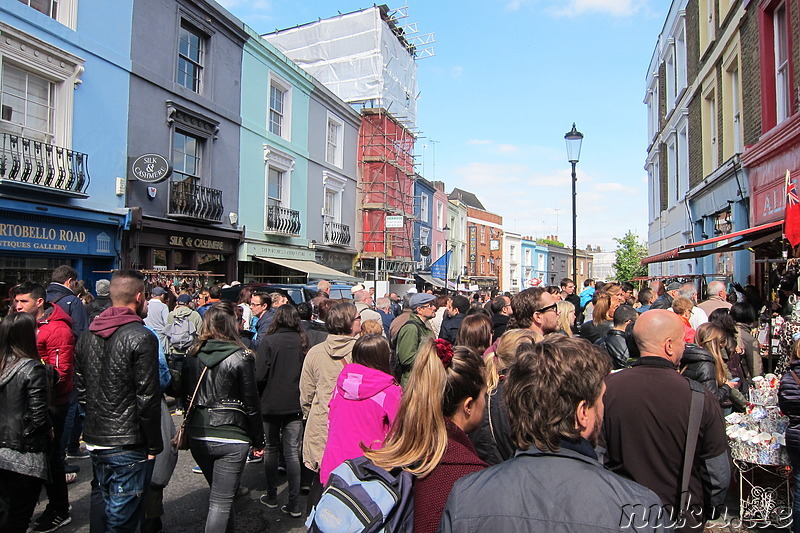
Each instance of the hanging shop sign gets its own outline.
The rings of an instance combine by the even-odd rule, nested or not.
[[[166,158],[157,154],[145,154],[135,159],[131,167],[131,171],[134,177],[141,181],[149,183],[158,183],[168,178],[172,170],[170,165]]]
[[[473,225],[474,226],[469,226],[469,262],[474,263],[477,259],[477,227]]]
[[[11,251],[36,252],[45,252],[81,255],[116,255],[113,250],[111,234],[98,228],[72,226],[68,230],[61,224],[39,222],[31,223],[6,223],[0,218],[0,250]]]

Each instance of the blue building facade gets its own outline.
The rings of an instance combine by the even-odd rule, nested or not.
[[[414,185],[414,213],[415,217],[413,229],[413,258],[420,266],[420,270],[428,270],[432,262],[439,258],[433,256],[436,254],[431,245],[432,222],[434,214],[434,196],[436,189],[432,183],[417,174]],[[424,256],[420,253],[423,246],[427,246],[430,251],[429,255]]]
[[[521,240],[521,256],[520,260],[521,290],[528,288],[548,284],[548,248],[544,245],[539,245],[536,241],[529,237],[523,237]]]
[[[128,124],[132,1],[109,2],[65,0],[55,8],[55,1],[35,8],[21,2],[0,3],[0,85],[0,162],[0,283],[12,284],[27,279],[47,283],[52,269],[61,264],[71,264],[88,286],[122,263],[122,235],[128,221],[124,194],[117,194],[117,179],[126,175],[126,152]]]
[[[245,44],[242,65],[241,88],[240,207],[240,222],[244,227],[244,240],[239,249],[240,274],[243,281],[298,283],[309,280],[310,271],[315,269],[315,251],[309,236],[307,198],[309,194],[321,194],[322,190],[309,191],[309,109],[311,94],[314,89],[311,77],[250,28],[245,27],[249,37]],[[319,213],[313,222],[319,221]]]

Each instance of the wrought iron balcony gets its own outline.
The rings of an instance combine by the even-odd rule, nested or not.
[[[267,206],[267,213],[266,232],[279,234],[296,236],[300,234],[301,224],[299,211],[289,209],[277,206]]]
[[[351,238],[349,226],[334,222],[324,222],[323,234],[323,243],[327,245],[335,245],[346,246],[350,244]]]
[[[21,187],[76,197],[85,197],[90,180],[87,167],[88,155],[61,147],[3,132],[0,136],[0,185]]]
[[[221,222],[223,213],[222,191],[220,190],[198,185],[187,179],[183,181],[174,181],[170,183],[169,206],[168,216],[211,222]]]

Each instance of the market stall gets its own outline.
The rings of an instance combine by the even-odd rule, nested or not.
[[[746,413],[732,413],[726,417],[727,431],[733,462],[738,471],[739,483],[740,525],[749,528],[773,526],[784,527],[792,523],[792,505],[791,468],[785,446],[784,435],[788,421],[777,406],[779,378],[773,374],[754,378],[754,385],[750,390],[750,399]]]

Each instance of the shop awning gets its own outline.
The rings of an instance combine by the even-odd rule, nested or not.
[[[429,274],[423,273],[414,274],[421,279],[426,283],[428,283],[436,287],[443,288],[445,287],[444,280],[439,279],[434,277]]]
[[[252,256],[256,259],[287,268],[308,274],[309,280],[321,280],[323,279],[331,281],[335,280],[347,282],[354,282],[361,281],[360,279],[346,274],[339,271],[317,263],[312,261],[304,260],[262,257],[258,256]]]
[[[644,258],[641,262],[642,265],[653,263],[705,257],[712,254],[736,251],[754,247],[781,237],[783,220],[759,226],[683,245],[667,251]],[[715,244],[724,241],[728,241],[712,248],[699,249],[700,247]]]

